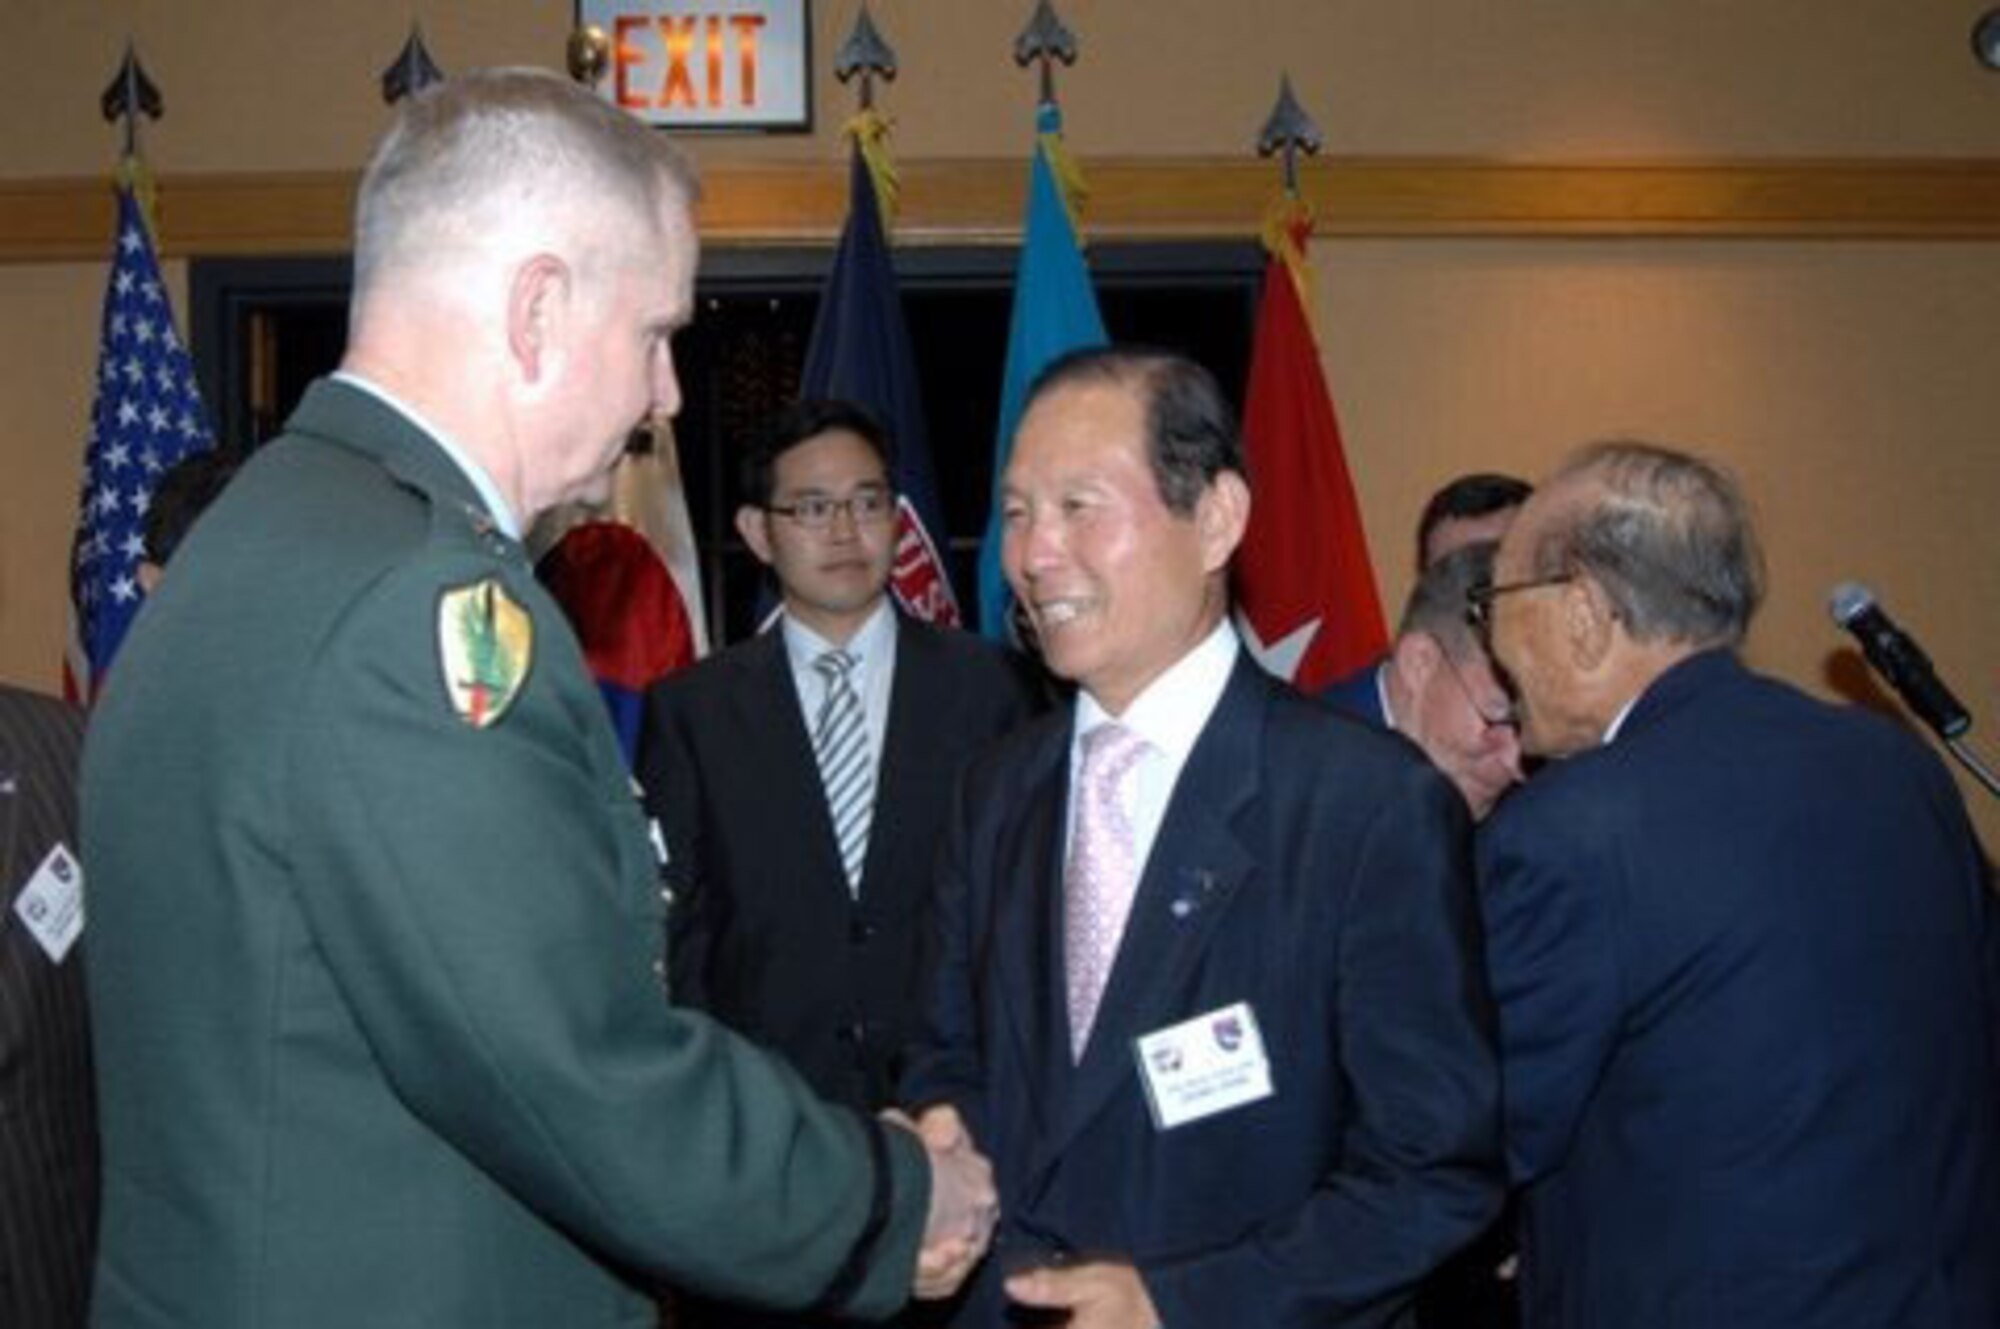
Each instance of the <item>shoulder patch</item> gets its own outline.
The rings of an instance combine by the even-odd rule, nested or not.
[[[447,590],[440,597],[438,613],[439,658],[447,694],[458,717],[476,728],[490,727],[502,717],[518,693],[532,663],[533,624],[526,610],[509,595],[499,579],[490,577],[468,585]]]

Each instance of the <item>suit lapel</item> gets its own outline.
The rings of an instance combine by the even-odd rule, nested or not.
[[[1057,1136],[1049,1142],[1056,1156],[1137,1073],[1131,1047],[1135,1038],[1200,1013],[1186,1008],[1183,995],[1217,926],[1257,861],[1235,826],[1240,814],[1261,794],[1264,686],[1247,655],[1240,662],[1179,776],[1145,867],[1083,1061],[1075,1067]]]
[[[1069,1073],[1069,1043],[1063,991],[1061,875],[1071,726],[1050,724],[1044,745],[1029,769],[1020,818],[1009,834],[991,879],[997,884],[992,936],[1020,941],[994,947],[998,959],[1000,999],[1013,1043],[1012,1066],[1021,1071],[1019,1089],[1034,1121],[1031,1138],[1047,1140],[1053,1119],[1052,1110]]]
[[[928,737],[925,727],[948,709],[951,698],[934,695],[935,671],[930,668],[932,642],[915,624],[899,618],[896,635],[895,660],[885,733],[877,773],[877,781],[863,873],[863,898],[873,884],[894,881],[900,875],[888,871],[900,846],[896,819],[883,813],[899,805],[915,749]],[[915,880],[924,874],[908,874]]]
[[[817,761],[781,629],[774,628],[756,638],[748,664],[757,677],[756,687],[744,690],[744,704],[751,710],[744,718],[743,732],[768,736],[769,750],[756,756],[776,786],[773,806],[799,808],[798,828],[805,837],[805,855],[820,860],[815,868],[805,874],[815,885],[837,890],[842,903],[849,900],[845,871],[841,863]]]

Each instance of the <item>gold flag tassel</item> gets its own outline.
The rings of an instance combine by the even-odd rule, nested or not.
[[[892,225],[897,211],[900,181],[887,142],[893,124],[890,120],[872,108],[861,111],[847,121],[843,132],[853,139],[861,152],[874,184],[885,230]]]
[[[1081,168],[1070,153],[1060,132],[1044,132],[1039,135],[1040,146],[1054,176],[1063,205],[1079,248],[1084,247],[1082,215],[1090,190]]]
[[[159,235],[156,218],[157,187],[153,176],[142,159],[135,154],[122,157],[113,177],[118,187],[131,192],[139,211],[141,219],[157,253]]]
[[[1310,207],[1303,199],[1287,191],[1277,194],[1266,207],[1262,221],[1261,238],[1266,251],[1284,262],[1317,343],[1316,311],[1313,272],[1306,246],[1312,232],[1314,220]]]

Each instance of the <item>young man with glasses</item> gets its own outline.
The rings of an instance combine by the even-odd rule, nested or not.
[[[1467,605],[1490,581],[1495,542],[1487,541],[1460,547],[1427,567],[1411,591],[1391,651],[1359,687],[1326,696],[1336,707],[1409,736],[1459,789],[1475,819],[1484,819],[1502,795],[1522,778],[1521,753],[1511,703],[1467,617]]]
[[[868,1110],[886,1106],[922,1007],[922,959],[931,927],[931,866],[958,768],[972,753],[1029,717],[1039,700],[1026,663],[968,634],[937,630],[898,614],[887,591],[896,535],[891,444],[881,425],[859,407],[839,401],[804,401],[783,412],[745,454],[737,530],[778,582],[783,607],[778,626],[657,684],[648,698],[639,771],[669,849],[671,985],[675,1001],[701,1008],[783,1055],[824,1095]],[[723,1308],[683,1307],[681,1324],[732,1323]]]

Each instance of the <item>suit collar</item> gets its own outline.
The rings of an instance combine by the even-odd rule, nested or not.
[[[496,520],[469,476],[453,461],[440,444],[415,421],[374,393],[335,378],[312,382],[286,426],[286,432],[308,435],[374,458],[399,480],[438,502],[449,503],[470,513],[479,524],[493,526]]]
[[[1656,724],[1702,693],[1742,676],[1746,670],[1728,647],[1698,651],[1676,663],[1655,678],[1638,697],[1617,729],[1613,744]]]

